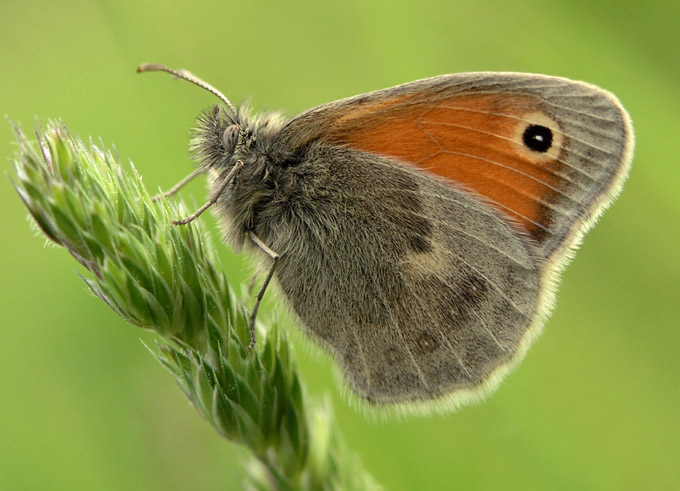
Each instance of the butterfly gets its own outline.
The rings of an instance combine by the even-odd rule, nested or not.
[[[176,71],[158,64],[144,64],[137,71],[165,71],[205,88],[223,101],[199,116],[192,145],[199,166],[193,176],[206,172],[211,182],[211,199],[193,215],[175,223],[188,223],[211,206],[217,211],[232,247],[253,250],[272,265],[257,298],[252,323],[266,286],[273,277],[306,334],[335,358],[351,391],[371,406],[426,412],[433,408],[444,410],[477,400],[492,390],[523,357],[539,333],[554,303],[557,279],[585,233],[620,192],[632,160],[634,140],[630,117],[615,96],[593,85],[545,75],[492,72],[468,73],[438,76],[329,103],[288,119],[277,113],[252,115],[245,106],[236,108],[221,92],[187,71]]]

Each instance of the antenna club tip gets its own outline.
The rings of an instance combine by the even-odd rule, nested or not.
[[[148,63],[142,63],[136,68],[136,72],[138,73],[142,73],[149,70],[152,64]]]

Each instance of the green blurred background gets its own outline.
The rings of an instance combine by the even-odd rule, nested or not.
[[[139,62],[156,61],[193,70],[237,101],[251,96],[255,108],[285,109],[289,115],[332,100],[438,74],[479,70],[532,71],[586,80],[616,92],[631,113],[637,131],[637,149],[631,176],[620,199],[586,238],[584,245],[564,275],[557,307],[544,332],[523,363],[486,402],[449,415],[385,423],[370,422],[346,405],[333,381],[331,364],[298,341],[297,357],[310,397],[330,395],[341,431],[375,477],[389,489],[680,489],[680,170],[678,152],[680,129],[678,1],[619,2],[590,0],[439,2],[285,2],[239,1],[143,2],[129,0],[50,2],[0,2],[0,112],[30,128],[34,118],[62,117],[73,133],[115,143],[123,159],[133,159],[150,188],[169,187],[191,170],[187,149],[189,129],[200,110],[217,101],[201,90],[159,74],[135,75]],[[0,260],[0,489],[239,489],[241,451],[212,432],[138,340],[153,341],[153,337],[127,325],[88,291],[75,273],[81,269],[64,251],[49,247],[28,225],[25,211],[6,177],[0,180],[3,215]],[[224,249],[222,255],[234,282],[249,278],[249,263]],[[0,123],[0,155],[9,156],[15,151],[9,124]],[[185,198],[203,202],[204,183],[188,188]],[[203,218],[213,228],[213,217]]]

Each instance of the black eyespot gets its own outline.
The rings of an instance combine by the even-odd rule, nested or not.
[[[237,143],[240,130],[240,127],[236,124],[232,124],[227,127],[224,131],[222,136],[222,140],[225,150],[229,152],[233,151]]]
[[[545,153],[551,148],[553,140],[553,133],[551,129],[545,126],[533,124],[526,128],[523,134],[523,142],[530,150],[541,153]]]

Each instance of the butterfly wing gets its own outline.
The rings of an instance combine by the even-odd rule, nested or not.
[[[291,169],[300,179],[288,190],[269,198],[260,213],[273,218],[259,224],[256,233],[280,255],[276,271],[277,281],[308,333],[335,356],[355,394],[377,406],[408,404],[408,409],[431,409],[425,401],[438,400],[441,408],[455,406],[493,387],[537,332],[542,281],[536,258],[527,240],[504,215],[472,193],[424,174],[397,161],[334,145],[312,143],[305,152],[305,158]]]
[[[291,120],[279,136],[291,146],[299,146],[310,141],[319,140],[395,159],[464,186],[482,196],[520,224],[534,239],[540,255],[546,259],[562,255],[620,190],[632,159],[633,137],[629,116],[613,95],[594,86],[561,78],[529,74],[483,72],[435,77],[339,101],[310,110]]]
[[[476,399],[495,386],[509,369],[520,360],[540,330],[554,297],[551,283],[567,258],[567,251],[620,188],[630,162],[633,141],[629,118],[614,96],[590,85],[537,75],[482,73],[436,77],[344,100],[313,109],[291,120],[280,132],[277,144],[290,149],[305,149],[309,176],[323,167],[323,195],[313,209],[298,212],[288,203],[289,226],[296,219],[296,236],[312,231],[291,250],[276,237],[291,236],[289,228],[272,234],[272,248],[284,250],[278,268],[279,282],[310,334],[334,353],[355,393],[375,404],[405,405],[410,409],[431,410],[430,399],[447,408]]]

